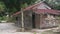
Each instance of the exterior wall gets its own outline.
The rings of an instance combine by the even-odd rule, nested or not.
[[[24,24],[24,28],[30,29],[31,27],[32,29],[32,12],[31,11],[28,11],[24,12],[23,20]],[[21,19],[21,14],[20,14],[16,16],[16,24],[15,22],[16,26],[21,27],[22,27],[22,22],[21,24],[22,17]]]
[[[58,26],[56,24],[55,17],[54,16],[49,14],[47,15],[42,15],[42,18],[40,14],[35,14],[35,23],[34,21],[35,25],[35,28],[39,29],[40,28],[44,28],[49,27]],[[32,16],[33,18],[32,13],[31,11],[27,11],[25,12],[24,13],[24,28],[29,28],[27,29],[33,28],[33,23]],[[21,27],[21,14],[17,16],[17,18],[16,22],[17,26]],[[51,21],[49,21],[50,18]],[[42,22],[41,23],[41,21],[42,21]],[[55,22],[52,22],[53,21]]]
[[[17,25],[15,26],[21,27],[21,14],[17,16],[15,16],[16,20],[15,24]]]
[[[24,12],[24,24],[25,28],[30,28],[28,29],[32,28],[32,11],[28,11]]]
[[[40,15],[40,28],[46,28],[45,17],[46,19],[47,15],[41,14]]]
[[[35,14],[35,24],[36,28],[39,28],[37,29],[42,28],[50,28],[51,27],[58,26],[57,23],[57,22],[56,18],[52,15],[48,14],[49,15],[43,15]]]
[[[44,26],[49,27],[57,26],[56,18],[52,15],[49,15],[48,13],[47,18],[45,18],[45,21],[46,25]]]

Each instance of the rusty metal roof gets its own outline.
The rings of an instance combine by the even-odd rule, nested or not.
[[[40,3],[35,4],[27,7],[23,9],[23,11],[30,10],[32,10],[30,9],[34,10],[34,12],[38,14],[43,13],[47,13],[59,15],[60,11],[60,10],[56,10],[48,9],[34,9],[32,8],[35,7],[43,3],[44,2],[40,2]],[[16,15],[20,14],[21,12],[20,11],[15,13],[14,12],[13,16]]]
[[[37,3],[33,5],[27,7],[23,9],[23,11],[30,10],[39,5],[45,3],[44,1]],[[21,13],[20,11],[15,13],[12,15],[17,15]]]
[[[43,13],[42,14],[50,13],[48,14],[54,14],[59,15],[60,13],[59,14],[60,10],[56,10],[50,9],[37,9],[33,11],[38,14],[39,14]]]

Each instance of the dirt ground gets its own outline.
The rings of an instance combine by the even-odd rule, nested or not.
[[[29,32],[17,32],[16,30],[17,26],[15,29],[15,26],[11,23],[1,23],[0,26],[0,34],[60,34],[60,32],[57,31],[60,31],[60,26],[55,28],[43,29],[33,29]]]

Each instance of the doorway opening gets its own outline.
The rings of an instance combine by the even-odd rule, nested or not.
[[[32,17],[32,28],[35,28],[35,14],[33,12]]]

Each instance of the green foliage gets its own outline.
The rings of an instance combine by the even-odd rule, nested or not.
[[[36,34],[36,32],[33,33]]]
[[[37,0],[0,0],[0,13],[1,11],[0,16],[0,20],[5,20],[5,17],[7,20],[6,16],[8,13],[9,17],[9,18],[11,17],[9,16],[18,11],[20,11],[21,8],[24,8],[31,4],[32,4]],[[1,12],[2,11],[4,12]],[[5,16],[5,14],[6,14],[6,15]],[[10,18],[10,20],[11,20],[11,19]]]
[[[4,14],[5,16],[5,11],[6,7],[4,3],[5,2],[0,1],[0,18],[3,19],[1,18]]]
[[[24,8],[31,4],[32,4],[37,0],[1,0],[4,2],[7,9],[6,8],[6,12],[10,15],[18,11],[20,11],[21,8]]]
[[[21,4],[21,8],[24,8],[28,6],[27,3],[23,3],[25,4]]]
[[[53,8],[59,10],[60,10],[60,6],[56,6],[56,7]]]
[[[6,8],[3,2],[0,2],[0,12],[5,11],[5,7]]]
[[[1,17],[0,16],[0,21],[5,20],[6,20],[7,17],[5,16]]]

